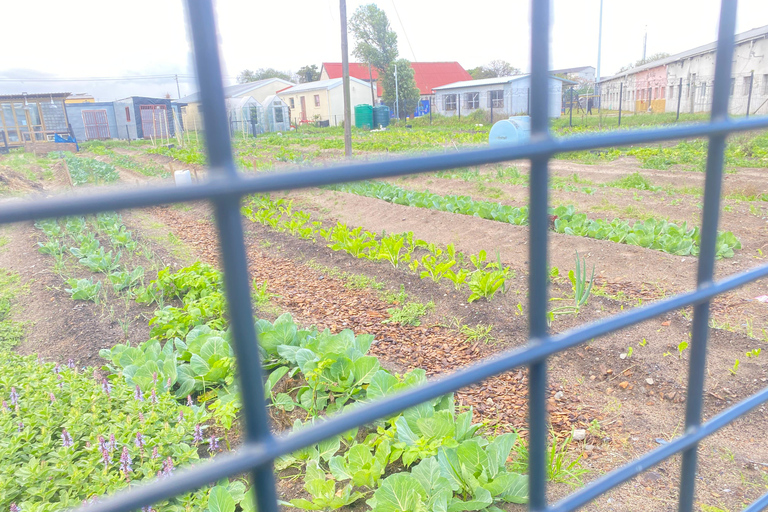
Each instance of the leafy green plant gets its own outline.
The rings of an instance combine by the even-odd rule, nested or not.
[[[118,291],[129,290],[138,285],[144,276],[144,270],[142,266],[138,266],[132,271],[119,271],[113,272],[108,276],[113,285],[115,290]]]
[[[479,270],[472,273],[469,283],[469,287],[472,292],[467,301],[470,303],[481,298],[485,298],[489,301],[492,300],[496,292],[504,286],[507,276],[504,271],[492,271],[488,272]]]
[[[747,358],[748,357],[752,357],[756,358],[760,356],[762,348],[757,348],[755,349],[753,349],[746,353]]]
[[[93,184],[99,184],[113,182],[117,180],[119,176],[114,166],[108,163],[85,157],[77,157],[67,152],[65,155],[66,162],[74,185]]]
[[[333,479],[327,479],[325,472],[321,470],[316,461],[312,461],[307,464],[304,489],[313,497],[312,501],[301,498],[291,500],[289,505],[306,510],[335,510],[351,504],[363,497],[362,493],[356,491],[352,491],[353,486],[351,482],[337,489],[337,482]]]
[[[257,307],[263,307],[269,304],[273,298],[278,297],[278,295],[268,291],[268,284],[265,280],[260,286],[254,279],[253,283],[254,291],[253,297],[255,303]]]
[[[64,290],[69,293],[70,293],[73,300],[81,300],[92,301],[98,304],[102,284],[99,280],[94,283],[93,278],[83,279],[72,278],[67,280],[67,284],[71,287]]]
[[[688,342],[684,340],[679,343],[677,347],[678,352],[680,357],[682,357],[683,353],[688,347],[689,346]]]
[[[729,372],[733,375],[736,375],[738,369],[740,365],[740,360],[738,359],[736,359],[734,364],[732,368],[729,368]]]

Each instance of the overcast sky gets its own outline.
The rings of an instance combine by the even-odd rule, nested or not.
[[[106,78],[180,74],[181,96],[197,91],[181,0],[133,0],[129,2],[37,0],[32,12],[26,2],[6,2],[2,7],[4,22],[0,35],[3,52],[0,61],[0,94],[27,92],[87,92],[104,101],[135,95],[178,97],[175,81],[171,78],[100,80]],[[466,70],[499,58],[525,70],[529,68],[530,13],[528,0],[476,0],[472,1],[378,0],[374,3],[385,10],[397,35],[400,56],[413,61],[458,61]],[[240,70],[266,67],[294,71],[307,64],[340,61],[339,0],[294,0],[290,2],[269,2],[218,0],[216,4],[225,76],[230,84]],[[641,58],[646,25],[648,34],[647,53],[683,51],[716,40],[719,0],[604,0],[601,76],[613,75],[621,66]],[[597,64],[599,0],[554,0],[551,63],[553,69]],[[737,33],[768,24],[767,0],[740,0]],[[350,16],[358,6],[371,0],[348,0],[347,10]],[[40,79],[88,79],[88,80],[32,81]]]

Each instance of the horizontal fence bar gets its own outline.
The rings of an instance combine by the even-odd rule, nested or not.
[[[487,359],[414,389],[362,406],[296,433],[274,439],[268,446],[250,445],[244,447],[248,455],[243,457],[236,456],[226,459],[232,463],[231,471],[227,472],[227,466],[215,466],[211,473],[214,479],[243,472],[246,458],[254,466],[268,463],[275,458],[317,443],[324,439],[391,415],[428,400],[442,396],[505,371],[540,361],[547,357],[608,333],[639,323],[677,309],[696,304],[768,275],[767,264],[698,289],[634,309],[600,322],[579,327],[561,334],[545,338],[540,342],[509,351],[499,357]],[[145,500],[140,503],[133,501],[122,505],[127,494],[118,496],[86,510],[101,512],[126,512],[194,488],[179,480],[185,475],[187,479],[194,475],[196,486],[208,484],[209,464],[219,464],[217,460],[212,463],[188,470],[161,482],[150,484],[142,490]],[[172,489],[164,487],[171,482],[175,483]]]
[[[700,441],[724,427],[736,419],[768,401],[768,387],[720,413],[700,426],[660,447],[596,480],[547,509],[552,512],[568,512],[578,509],[618,485],[634,477],[677,453],[694,446]]]
[[[743,509],[743,512],[760,512],[768,509],[768,493],[764,494],[754,502],[747,507],[748,508]]]
[[[118,192],[109,189],[99,194],[18,201],[0,207],[0,223],[16,222],[71,215],[81,215],[103,211],[142,207],[179,202],[238,197],[245,194],[322,186],[337,183],[391,177],[507,161],[566,152],[595,149],[610,146],[656,142],[691,137],[768,128],[768,116],[648,130],[633,130],[599,135],[575,136],[558,139],[550,138],[520,146],[469,150],[452,153],[328,167],[303,171],[273,173],[257,176],[240,175],[236,178],[214,178],[200,185],[182,186],[144,187]]]

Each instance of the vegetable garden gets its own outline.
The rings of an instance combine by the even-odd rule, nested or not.
[[[62,510],[153,478],[162,478],[202,458],[237,449],[240,442],[240,395],[214,228],[207,205],[195,204],[17,224],[0,230],[0,433],[0,508],[11,510]],[[387,180],[249,197],[242,203],[242,220],[247,237],[258,348],[266,377],[265,398],[276,433],[296,431],[363,404],[401,391],[526,342],[528,170],[522,162]],[[402,511],[519,510],[527,501],[526,373],[522,370],[443,397],[276,460],[281,503],[286,509]],[[550,240],[550,330],[557,332],[671,295],[693,283],[699,250],[700,174],[707,144],[694,139],[671,146],[616,149],[610,152],[563,155],[553,165]],[[645,323],[553,359],[547,405],[552,417],[548,472],[554,497],[679,434],[691,315],[686,309],[659,322]],[[84,143],[82,154],[52,154],[48,158],[0,157],[0,173],[10,195],[18,183],[66,193],[72,187],[167,180],[175,169],[191,168],[205,180],[205,152],[189,138],[184,145]],[[714,302],[706,415],[766,385],[763,347],[768,341],[768,311],[758,282]],[[765,258],[768,190],[764,182],[766,134],[750,134],[728,143],[723,215],[717,244],[718,272],[722,277]],[[731,510],[768,489],[768,453],[760,441],[767,417],[763,414],[704,443],[700,510]],[[244,172],[272,172],[341,159],[341,131],[302,127],[298,132],[235,140],[236,161]],[[489,126],[436,119],[434,124],[354,134],[354,150],[366,158],[421,151],[452,151],[485,143]],[[246,477],[222,481],[153,507],[158,510],[250,511],[254,505]],[[637,510],[650,500],[671,501],[678,462],[659,465],[656,479],[616,489],[590,510]]]

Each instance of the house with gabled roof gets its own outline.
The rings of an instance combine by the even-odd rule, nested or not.
[[[279,92],[278,96],[288,104],[291,110],[291,120],[296,124],[307,122],[322,123],[331,126],[343,125],[344,115],[343,78],[330,79],[304,83],[291,87]],[[372,105],[370,88],[371,84],[354,77],[350,77],[350,97],[352,109],[352,124],[355,123],[354,107],[361,104]],[[378,87],[374,82],[374,96]]]
[[[470,75],[458,62],[411,62],[411,66],[414,71],[414,77],[422,99],[427,100],[431,98],[435,88],[452,83],[472,79]],[[350,76],[368,82],[372,80],[377,82],[376,94],[379,101],[383,94],[383,88],[379,78],[377,70],[363,63],[349,63]],[[342,63],[324,62],[321,69],[321,80],[333,79],[342,77]]]

